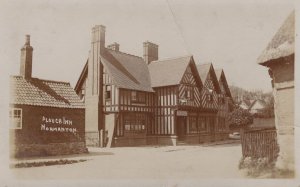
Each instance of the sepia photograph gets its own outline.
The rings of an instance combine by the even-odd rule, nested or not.
[[[55,1],[19,0],[12,1],[2,0],[0,4],[2,77],[4,91],[1,104],[1,157],[3,165],[1,186],[22,186],[43,185],[56,186],[61,182],[65,182],[63,186],[164,186],[169,187],[192,186],[250,186],[251,181],[256,186],[300,186],[297,174],[297,141],[296,134],[295,61],[297,13],[296,2],[292,0],[249,0],[245,1],[233,0],[220,1],[216,0],[163,0],[151,1],[123,0]]]

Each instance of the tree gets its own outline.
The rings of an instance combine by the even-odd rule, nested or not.
[[[239,107],[235,107],[233,111],[228,115],[228,120],[230,129],[238,129],[246,127],[253,123],[253,117],[250,112]]]

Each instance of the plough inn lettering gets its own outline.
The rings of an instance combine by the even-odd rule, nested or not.
[[[187,56],[158,60],[158,45],[147,41],[143,43],[144,54],[143,58],[119,51],[120,45],[116,43],[105,46],[105,27],[97,25],[92,30],[92,36],[90,54],[74,89],[68,83],[48,80],[44,80],[32,77],[32,55],[33,49],[30,45],[30,38],[27,34],[25,44],[21,50],[20,76],[11,76],[11,90],[10,113],[11,124],[12,154],[16,156],[51,155],[87,152],[86,146],[97,146],[101,147],[122,146],[194,144],[228,139],[229,129],[226,117],[231,108],[232,100],[225,75],[223,69],[215,70],[212,63],[202,64],[196,64],[192,56]]]
[[[66,119],[65,117],[59,118],[52,118],[43,116],[42,118],[42,122],[45,123],[60,124],[68,125],[72,125],[72,120]]]
[[[69,127],[70,126],[72,126],[72,120],[66,119],[65,117],[59,118],[51,118],[43,116],[42,118],[41,131],[59,132],[70,132],[74,133],[77,132],[77,129],[73,127]],[[67,127],[60,127],[54,126],[52,125],[57,125],[57,124],[62,125],[66,125]],[[48,126],[49,125],[50,125],[52,126]]]

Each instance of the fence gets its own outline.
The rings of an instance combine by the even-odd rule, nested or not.
[[[279,147],[277,143],[277,137],[276,130],[274,129],[261,129],[257,130],[246,130],[241,133],[241,137],[242,151],[243,157],[260,158],[261,158],[265,157],[269,159],[269,161],[273,161],[277,159],[278,154],[279,150]]]

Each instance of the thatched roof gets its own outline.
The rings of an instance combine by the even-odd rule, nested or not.
[[[257,62],[262,65],[266,65],[267,62],[283,57],[286,57],[294,54],[295,36],[295,11],[293,11],[284,22],[283,24],[279,29],[267,47],[258,58]]]

